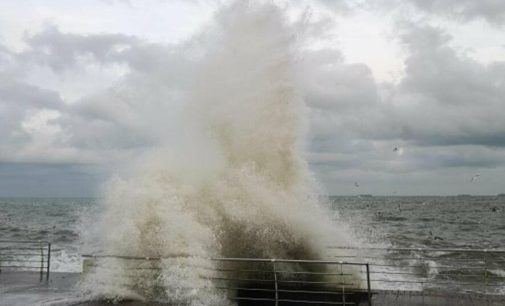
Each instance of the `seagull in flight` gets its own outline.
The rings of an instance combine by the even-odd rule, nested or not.
[[[402,156],[404,151],[403,148],[399,147],[394,147],[392,151],[397,154],[401,156],[401,154]]]
[[[475,175],[471,177],[470,181],[472,182],[480,176],[482,176],[478,173],[476,174]]]

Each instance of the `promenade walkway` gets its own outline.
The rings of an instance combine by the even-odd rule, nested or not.
[[[41,305],[60,306],[67,305],[92,306],[111,305],[110,303],[95,301],[87,301],[80,297],[77,286],[80,278],[80,273],[64,273],[52,272],[49,281],[44,280],[40,281],[40,274],[31,272],[2,272],[0,275],[0,306],[18,306]],[[425,293],[413,291],[374,291],[372,302],[372,306],[479,306],[483,305],[490,306],[501,306],[505,305],[505,295],[496,296],[472,294],[445,294]],[[128,306],[141,305],[162,305],[164,304],[143,303],[135,301],[127,301],[119,304]],[[310,304],[313,306],[324,304]],[[367,302],[362,305],[368,305]]]

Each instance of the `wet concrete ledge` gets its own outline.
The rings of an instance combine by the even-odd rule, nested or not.
[[[61,306],[65,305],[82,306],[92,306],[111,305],[110,302],[84,300],[80,297],[77,285],[80,278],[80,273],[64,273],[52,272],[48,281],[40,280],[40,274],[31,272],[0,272],[0,306],[17,306],[42,305]],[[494,306],[505,306],[505,295],[501,295],[457,294],[446,294],[409,291],[374,290],[372,306],[443,306],[449,305],[466,306],[479,306],[483,305]],[[119,305],[137,306],[146,305],[170,305],[157,303],[144,303],[136,301],[122,301]],[[358,305],[369,305],[366,300]],[[324,305],[320,303],[311,305]],[[278,305],[287,305],[281,303]]]

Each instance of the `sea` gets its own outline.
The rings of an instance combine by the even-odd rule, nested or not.
[[[382,248],[457,249],[503,249],[505,245],[505,196],[377,196],[363,195],[361,196],[333,196],[328,198],[331,209],[337,212],[338,222],[346,222],[350,228],[354,230],[361,243]],[[52,242],[51,270],[61,272],[80,272],[82,264],[81,255],[86,252],[82,247],[80,233],[87,230],[83,226],[82,219],[99,210],[100,199],[90,198],[0,198],[0,241],[42,240]],[[438,258],[442,258],[446,261],[431,260],[428,267],[438,274],[438,266],[447,265],[447,260],[452,263],[451,273],[464,273],[470,264],[456,252],[437,253]],[[505,258],[491,257],[486,252],[472,254],[474,260],[481,262],[492,260],[498,263],[486,272],[493,276],[500,278],[500,285],[505,279],[505,273],[503,269]],[[423,256],[433,257],[432,253]],[[371,253],[364,252],[364,257]],[[389,286],[397,287],[396,283]]]

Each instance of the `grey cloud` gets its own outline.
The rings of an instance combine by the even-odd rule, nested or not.
[[[450,154],[446,155],[436,154],[431,155],[427,154],[423,156],[415,161],[417,166],[424,169],[437,169],[451,167],[472,167],[481,169],[484,168],[493,168],[501,166],[505,164],[503,155],[499,157],[493,158],[488,158],[490,157],[483,158],[483,156],[462,156],[460,152],[456,154]]]
[[[180,63],[162,68],[157,67],[149,74],[149,70],[133,71],[118,84],[101,92],[86,97],[70,107],[66,116],[58,120],[62,127],[70,132],[69,141],[71,145],[79,148],[98,149],[136,149],[148,147],[170,138],[176,138],[181,124],[181,104],[186,94],[184,89],[188,81],[183,75],[188,71],[179,73],[182,68]]]
[[[503,146],[503,136],[505,132],[505,122],[502,118],[505,102],[502,97],[505,96],[505,72],[503,63],[495,63],[487,66],[458,53],[449,46],[449,39],[439,28],[411,26],[402,38],[410,53],[405,62],[405,76],[397,86],[387,88],[389,94],[379,99],[371,99],[366,108],[354,113],[339,113],[334,121],[339,123],[337,130],[351,130],[359,138],[382,140],[396,139],[423,145],[449,145],[478,144],[492,146]],[[359,89],[357,84],[355,90]]]
[[[414,27],[403,38],[409,48],[410,54],[406,61],[406,76],[400,84],[393,98],[394,105],[402,105],[394,109],[396,120],[401,121],[404,115],[408,119],[400,123],[405,136],[418,132],[419,137],[425,144],[430,138],[439,145],[445,138],[448,144],[463,144],[468,143],[499,146],[503,146],[503,135],[505,131],[505,121],[501,120],[501,114],[505,108],[505,102],[502,97],[505,96],[505,71],[503,63],[497,63],[490,65],[481,64],[463,55],[457,53],[448,46],[448,40],[443,38],[441,30],[428,27]]]
[[[353,109],[365,107],[375,103],[378,98],[377,89],[369,67],[363,64],[344,64],[337,51],[327,50],[320,50],[307,53],[303,61],[299,73],[302,79],[300,83],[305,99],[309,106],[320,109],[325,109],[342,110],[348,108],[353,108]]]
[[[13,52],[8,48],[0,43],[0,77],[5,76],[9,79],[13,79],[23,75],[24,70],[22,62],[21,64],[17,58],[17,54]]]
[[[5,72],[5,67],[10,63],[11,53],[9,49],[4,46],[0,44],[0,71]]]
[[[184,44],[174,45],[150,44],[136,37],[119,34],[99,34],[87,35],[61,32],[56,26],[49,26],[38,32],[24,39],[29,46],[28,50],[16,55],[18,63],[29,62],[49,67],[59,73],[77,66],[95,63],[99,65],[123,64],[139,73],[143,73],[142,78],[158,79],[163,86],[180,89],[187,80],[192,69],[192,62],[191,58],[198,48],[197,43],[190,46]],[[82,59],[90,61],[89,63],[82,63]],[[136,75],[129,75],[130,80]]]
[[[335,181],[334,174],[339,172],[343,175],[365,175],[369,172],[384,173],[406,173],[422,171],[441,171],[453,168],[470,168],[481,169],[505,167],[505,121],[503,115],[505,108],[505,63],[482,64],[450,47],[451,37],[438,28],[402,24],[401,38],[409,53],[405,61],[405,77],[397,84],[377,84],[369,74],[365,73],[356,78],[352,72],[355,67],[346,63],[338,56],[330,57],[323,54],[315,56],[319,61],[311,61],[312,71],[303,74],[308,80],[303,79],[305,99],[311,108],[308,152],[308,160],[312,168],[328,181]],[[405,154],[400,156],[391,151],[396,146],[405,148]],[[347,94],[337,89],[343,86],[347,87]]]
[[[477,145],[463,145],[461,146],[446,146],[416,147],[411,149],[408,155],[404,156],[412,166],[415,169],[433,170],[459,168],[463,169],[474,168],[480,170],[501,168],[505,166],[505,150],[494,148],[485,147]]]
[[[428,137],[419,139],[415,142],[420,145],[466,145],[464,144],[480,145],[492,147],[505,147],[505,133],[502,131],[497,131],[494,133],[476,133],[465,135],[466,134],[458,135],[441,135],[437,137]]]
[[[359,9],[363,9],[373,11],[392,11],[403,16],[408,15],[412,15],[411,9],[415,9],[416,15],[422,14],[428,18],[434,16],[446,18],[459,22],[467,22],[475,20],[482,20],[492,25],[501,27],[505,21],[505,2],[498,0],[404,0],[371,0],[367,1],[361,1],[352,8]],[[348,0],[347,4],[353,4],[355,1]]]
[[[76,61],[81,57],[89,56],[100,63],[112,63],[121,61],[121,54],[133,46],[137,45],[139,42],[137,38],[121,34],[108,34],[86,35],[63,33],[55,26],[48,26],[43,30],[25,38],[26,43],[29,45],[30,49],[20,54],[23,60],[32,61],[41,64],[47,65],[56,71],[62,71],[70,68],[76,65]]]
[[[30,49],[17,55],[18,61],[33,62],[39,65],[46,65],[58,72],[73,68],[77,65],[82,65],[87,63],[79,63],[81,59],[91,60],[100,65],[125,64],[135,71],[149,73],[148,77],[154,75],[163,76],[168,69],[177,73],[177,78],[172,78],[170,82],[166,82],[166,87],[175,82],[175,86],[180,85],[180,79],[185,80],[188,72],[191,71],[191,59],[192,53],[197,53],[198,43],[188,46],[183,43],[176,45],[168,45],[148,43],[137,37],[120,34],[99,34],[87,35],[61,32],[56,26],[49,26],[30,36],[26,36],[25,41]]]
[[[417,8],[431,13],[447,15],[468,20],[479,18],[485,19],[491,23],[498,24],[502,24],[505,20],[505,2],[500,0],[488,0],[484,1],[468,0],[410,0]]]
[[[308,161],[315,170],[331,183],[340,171],[356,176],[371,172],[377,180],[392,174],[445,169],[503,167],[505,142],[505,123],[503,119],[505,88],[505,63],[482,64],[459,52],[450,46],[451,37],[438,28],[401,24],[402,32],[400,37],[409,54],[405,62],[405,77],[397,84],[380,84],[375,81],[369,68],[364,64],[349,64],[337,50],[307,51],[295,64],[301,93],[308,105],[309,127]],[[119,34],[100,34],[86,35],[63,33],[53,26],[27,37],[28,50],[18,53],[0,47],[0,77],[7,81],[0,83],[0,161],[3,148],[10,147],[12,153],[21,144],[30,143],[30,137],[19,125],[31,110],[56,109],[62,116],[54,121],[65,134],[53,145],[70,148],[79,154],[87,154],[103,157],[102,162],[120,152],[135,152],[155,144],[160,139],[172,139],[181,136],[181,101],[185,98],[199,58],[199,47],[185,45],[171,46],[145,43],[140,39]],[[24,82],[20,76],[31,69],[28,65],[49,67],[59,75],[86,63],[81,59],[89,60],[98,65],[123,64],[130,68],[120,81],[109,88],[88,95],[72,105],[65,104],[57,92],[41,88]],[[44,173],[65,178],[74,170],[31,164],[25,169],[19,164],[13,166],[4,164],[4,170],[23,174],[25,179],[30,167]],[[406,152],[402,157],[391,152],[394,146],[406,147]],[[8,190],[11,183],[2,182],[0,177],[0,190]],[[29,183],[26,188],[35,188],[36,184]],[[82,184],[91,186],[91,180]]]
[[[21,108],[39,108],[60,109],[65,106],[58,93],[50,90],[40,88],[36,86],[27,83],[14,80],[5,75],[3,76],[0,75],[0,100],[4,106],[9,105],[14,105]]]
[[[59,145],[77,149],[93,150],[99,155],[100,150],[133,150],[152,145],[155,139],[176,133],[173,123],[177,121],[173,114],[178,113],[179,103],[191,78],[194,62],[185,45],[174,46],[157,44],[147,44],[136,38],[117,34],[106,34],[86,35],[63,33],[53,26],[27,37],[28,50],[20,53],[15,53],[4,47],[0,51],[0,60],[8,61],[19,70],[23,70],[23,74],[15,75],[11,72],[4,72],[5,82],[0,82],[0,100],[4,107],[0,111],[1,123],[3,134],[12,136],[10,140],[4,138],[0,145],[7,148],[15,138],[25,143],[30,142],[29,135],[19,126],[30,110],[32,112],[43,109],[57,109],[61,116],[53,121],[63,130],[65,137],[61,137]],[[39,88],[16,79],[22,76],[36,66],[49,67],[59,75],[66,71],[90,64],[106,65],[121,63],[126,65],[131,69],[122,80],[103,91],[89,94],[79,101],[70,105],[63,102],[57,92]],[[82,56],[87,58],[88,62],[79,61]]]
[[[345,0],[318,0],[319,3],[326,8],[338,13],[346,13],[350,11],[352,4],[352,2]]]
[[[505,87],[502,83],[505,79],[505,71],[501,65],[487,67],[463,55],[459,55],[447,44],[451,38],[440,29],[429,27],[412,27],[402,38],[408,47],[411,54],[405,62],[407,77],[402,81],[401,90],[420,93],[441,103],[451,103],[455,104],[478,103],[491,104],[500,102],[500,96],[505,93]]]
[[[56,92],[40,88],[11,78],[6,75],[0,74],[0,161],[6,146],[17,146],[29,142],[31,138],[29,134],[23,129],[22,124],[23,120],[29,115],[34,113],[39,110],[60,110],[65,107],[63,102],[60,97]]]
[[[325,0],[318,0],[318,3],[334,12],[341,14],[364,9],[374,11],[378,10],[397,11],[401,14],[405,14],[404,7],[414,8],[418,11],[426,14],[444,17],[459,21],[465,22],[475,20],[484,20],[489,23],[498,26],[502,26],[505,21],[505,2],[501,0],[361,0],[343,0],[339,1]]]

